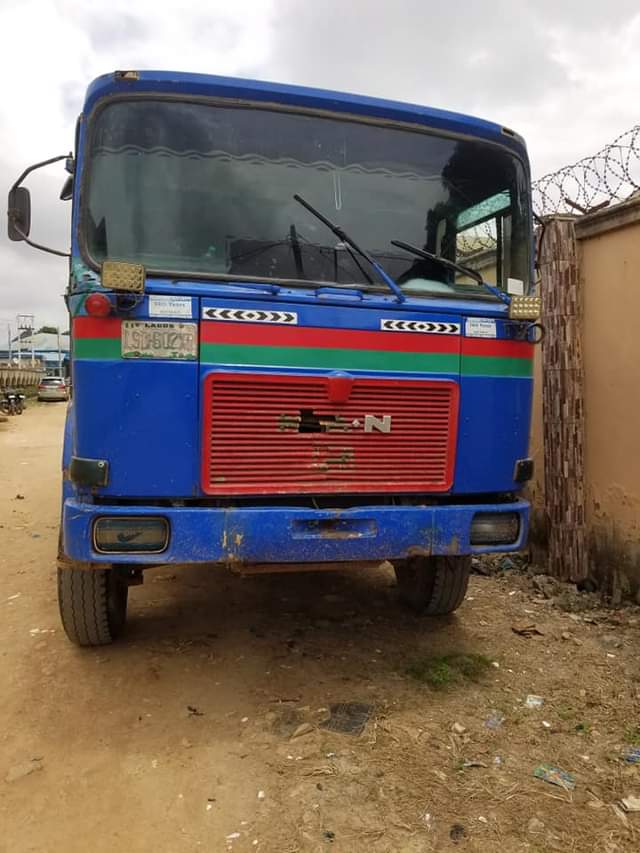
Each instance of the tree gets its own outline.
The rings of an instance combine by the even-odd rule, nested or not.
[[[46,325],[39,328],[36,333],[40,333],[57,334],[58,330],[57,327],[50,326],[46,326]]]

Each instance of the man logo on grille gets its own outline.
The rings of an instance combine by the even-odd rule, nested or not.
[[[391,415],[383,415],[381,418],[374,415],[366,414],[364,421],[364,431],[370,433],[374,431],[378,431],[384,433],[391,433]]]

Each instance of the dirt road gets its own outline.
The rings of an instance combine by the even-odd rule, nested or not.
[[[63,404],[32,404],[23,416],[0,425],[0,607],[2,611],[0,738],[0,851],[63,853],[222,851],[381,853],[463,849],[469,851],[637,851],[640,814],[626,814],[615,804],[630,794],[640,795],[640,767],[623,760],[624,750],[640,739],[638,646],[640,623],[637,609],[567,613],[533,589],[525,573],[473,578],[468,598],[454,619],[430,622],[409,616],[397,604],[391,571],[239,579],[217,570],[156,569],[131,592],[127,638],[110,648],[80,651],[67,641],[57,619],[55,560]],[[372,717],[359,737],[320,728],[332,703],[357,702],[373,706]],[[543,761],[574,774],[576,787],[572,792],[532,776]],[[541,631],[526,638],[511,629],[529,624]],[[544,698],[542,708],[526,708],[528,693]]]

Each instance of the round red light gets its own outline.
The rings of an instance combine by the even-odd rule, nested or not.
[[[92,293],[87,298],[85,302],[85,307],[89,315],[103,318],[108,316],[112,310],[112,303],[106,295],[99,293]]]

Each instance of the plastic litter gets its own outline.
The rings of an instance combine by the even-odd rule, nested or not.
[[[576,788],[575,778],[572,774],[546,763],[537,766],[533,772],[533,776],[549,783],[563,788],[566,790],[572,790]]]
[[[640,764],[640,748],[636,747],[629,747],[623,754],[624,761],[631,764]]]
[[[530,709],[534,709],[541,708],[544,704],[544,698],[540,696],[532,694],[529,694],[526,698],[525,702],[525,706]]]
[[[621,804],[625,811],[630,812],[640,812],[640,797],[629,796],[621,800]]]
[[[486,728],[493,730],[499,729],[505,721],[505,717],[500,713],[494,710],[486,720],[484,724]]]

